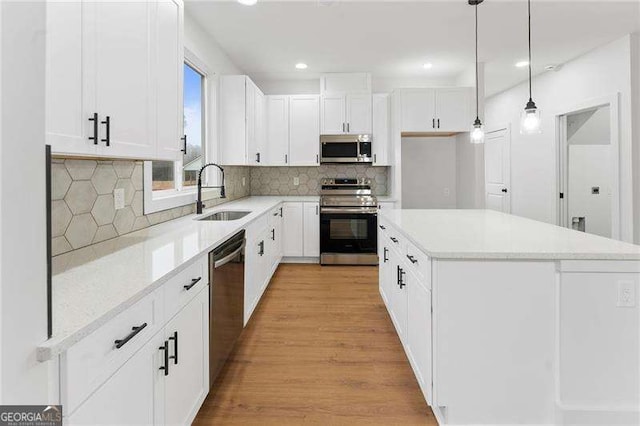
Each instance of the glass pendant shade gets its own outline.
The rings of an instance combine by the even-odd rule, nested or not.
[[[483,126],[480,120],[476,119],[470,132],[470,142],[473,144],[480,144],[484,143],[484,141],[485,135]]]
[[[538,134],[542,132],[541,125],[540,111],[535,105],[532,101],[529,101],[523,112],[521,116],[520,125],[520,133],[524,135],[529,135]]]

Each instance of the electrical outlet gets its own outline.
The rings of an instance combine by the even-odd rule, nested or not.
[[[618,281],[617,304],[618,307],[634,307],[636,303],[635,281]]]
[[[114,206],[116,210],[123,209],[125,205],[124,196],[124,188],[118,188],[114,189]]]
[[[246,178],[244,177],[242,177],[242,186],[244,187],[246,184]]]
[[[299,184],[299,177],[293,177],[293,182],[294,186],[298,186]]]
[[[449,197],[450,195],[450,189],[448,188],[444,188],[444,191],[443,189],[444,196]]]

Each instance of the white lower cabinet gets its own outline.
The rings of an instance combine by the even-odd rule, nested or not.
[[[421,390],[428,404],[432,404],[432,306],[430,286],[430,277],[423,277],[423,267],[419,264],[431,261],[425,254],[420,255],[405,253],[410,243],[403,238],[385,222],[380,221],[378,228],[378,241],[380,261],[379,268],[379,289],[397,333],[402,343]]]
[[[209,286],[204,286],[196,296],[172,319],[132,356],[86,399],[67,419],[67,424],[75,425],[152,424],[183,425],[191,423],[209,390],[209,356],[208,352],[209,324],[208,320]],[[113,347],[112,351],[121,350]]]
[[[319,202],[304,202],[304,230],[303,253],[304,257],[318,257],[320,254],[320,227],[319,206]]]

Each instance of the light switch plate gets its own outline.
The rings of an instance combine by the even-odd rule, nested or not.
[[[124,188],[118,188],[114,189],[114,206],[116,210],[123,209],[125,204],[124,199]]]
[[[294,186],[298,186],[299,184],[299,177],[293,177],[293,182]]]
[[[618,281],[617,304],[618,307],[634,307],[636,303],[636,296],[635,281]]]

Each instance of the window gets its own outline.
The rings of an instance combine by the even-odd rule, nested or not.
[[[145,162],[145,214],[178,206],[185,205],[194,201],[197,182],[198,173],[205,162],[207,147],[206,135],[207,87],[207,75],[206,68],[190,51],[185,51],[185,61],[183,67],[183,124],[186,150],[179,161],[161,161]]]

